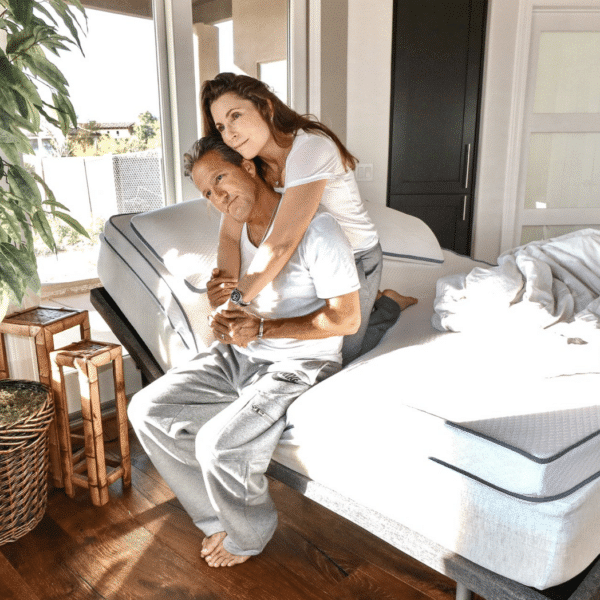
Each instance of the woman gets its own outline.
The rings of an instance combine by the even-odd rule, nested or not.
[[[240,263],[239,244],[242,228],[233,218],[225,215],[221,228],[218,258],[218,269],[209,285],[210,302],[217,305],[229,298],[234,288],[240,292],[236,296],[242,305],[249,302],[274,279],[293,254],[318,208],[328,211],[336,218],[352,245],[360,280],[361,327],[357,333],[345,338],[343,350],[344,365],[373,347],[385,332],[397,319],[401,309],[415,303],[416,299],[402,296],[392,290],[378,291],[382,267],[382,253],[377,233],[360,197],[353,172],[357,159],[352,156],[333,132],[323,124],[298,114],[282,102],[264,83],[249,76],[221,73],[215,79],[204,82],[202,89],[202,109],[205,135],[221,135],[224,142],[247,159],[254,159],[264,180],[283,195],[277,214],[246,274],[239,280]],[[370,318],[372,326],[367,334]]]

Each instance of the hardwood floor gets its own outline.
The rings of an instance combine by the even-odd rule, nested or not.
[[[86,490],[80,488],[73,500],[57,489],[50,491],[46,515],[36,529],[16,542],[0,546],[0,599],[5,600],[291,600],[449,600],[454,598],[455,587],[453,582],[394,549],[377,538],[276,481],[271,482],[272,494],[280,512],[280,525],[263,554],[233,568],[210,569],[198,555],[203,534],[196,529],[138,444],[132,439],[133,486],[124,492],[118,482],[111,486],[109,503],[99,509],[92,505]]]

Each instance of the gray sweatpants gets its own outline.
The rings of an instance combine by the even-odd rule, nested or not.
[[[225,550],[237,555],[254,555],[260,553],[273,534],[277,525],[277,514],[269,492],[265,472],[285,426],[285,414],[292,402],[311,386],[338,371],[342,366],[336,362],[313,360],[290,360],[274,363],[250,358],[231,346],[215,343],[206,352],[199,355],[183,366],[175,368],[136,394],[129,405],[128,415],[141,444],[161,475],[173,491],[198,528],[207,536],[222,531],[227,533],[224,543]]]
[[[356,333],[344,337],[342,352],[344,367],[376,346],[388,329],[394,325],[400,314],[400,308],[396,302],[386,297],[376,301],[381,279],[383,264],[383,256],[381,247],[379,243],[371,249],[355,255],[356,266],[361,286],[359,293],[361,316],[361,323],[359,329]]]

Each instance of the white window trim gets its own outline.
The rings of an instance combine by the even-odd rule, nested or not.
[[[155,32],[159,86],[159,100],[160,106],[165,197],[167,205],[185,201],[198,195],[191,183],[184,180],[182,162],[184,153],[188,151],[199,135],[195,81],[190,75],[194,73],[194,61],[192,11],[190,0],[153,0],[152,8]]]
[[[288,8],[288,95],[290,106],[300,114],[308,113],[308,63],[307,59],[308,51],[308,0],[289,0]]]

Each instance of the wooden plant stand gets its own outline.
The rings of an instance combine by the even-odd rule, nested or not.
[[[74,497],[74,486],[89,488],[93,505],[102,506],[108,502],[108,486],[122,477],[123,487],[129,487],[131,483],[131,468],[128,433],[127,404],[124,387],[122,349],[118,344],[88,340],[82,340],[51,353],[52,373],[52,385],[56,407],[58,436],[64,481],[65,492],[69,497]],[[114,460],[105,456],[98,373],[98,367],[109,363],[113,364],[113,373],[120,454],[120,461]],[[78,371],[84,432],[82,436],[73,434],[70,429],[63,367],[72,367]],[[83,447],[74,453],[72,447],[72,440],[83,441]],[[114,468],[107,471],[107,465]]]
[[[0,379],[6,379],[10,377],[4,334],[34,338],[40,383],[51,387],[50,353],[54,351],[54,335],[79,325],[81,340],[90,338],[90,328],[88,311],[69,308],[40,306],[10,315],[0,322]],[[53,486],[62,487],[62,474],[60,466],[60,456],[56,429],[54,421],[49,428],[50,470]]]

